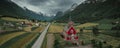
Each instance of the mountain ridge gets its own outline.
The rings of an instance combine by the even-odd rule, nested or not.
[[[19,6],[10,0],[1,0],[0,3],[0,7],[1,5],[0,10],[0,15],[4,15],[2,16],[7,15],[13,17],[19,18],[23,18],[33,20],[33,19],[36,20],[51,20],[51,18],[43,15],[41,14],[39,14],[30,10],[25,7],[24,8],[24,9]]]
[[[83,3],[78,6],[72,11],[63,15],[63,16],[55,20],[58,22],[67,22],[68,19],[69,21],[69,16],[71,16],[73,21],[76,22],[82,23],[86,22],[90,22],[100,20],[106,18],[114,19],[119,18],[120,18],[119,16],[120,14],[120,8],[119,10],[120,6],[120,1],[119,0],[113,1],[115,0],[105,0],[107,1],[102,2],[104,1],[99,2],[85,3]]]

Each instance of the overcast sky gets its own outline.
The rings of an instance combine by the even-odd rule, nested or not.
[[[28,8],[29,9],[36,12],[40,12],[44,14],[50,15],[54,15],[55,14],[59,11],[63,11],[63,12],[69,9],[72,5],[72,4],[76,3],[79,4],[85,0],[11,0],[14,2],[19,5],[19,6]]]

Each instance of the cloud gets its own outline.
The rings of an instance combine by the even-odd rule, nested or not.
[[[70,8],[72,5],[72,4],[76,3],[79,4],[85,0],[11,0],[20,6],[23,7],[25,7],[33,11],[37,12],[41,12],[45,14],[53,15],[57,13],[59,11],[63,11],[63,12]]]

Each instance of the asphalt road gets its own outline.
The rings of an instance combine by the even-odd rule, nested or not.
[[[33,44],[32,48],[40,48],[41,47],[45,36],[49,27],[51,23],[48,23],[47,27],[45,29],[41,34],[34,44]]]

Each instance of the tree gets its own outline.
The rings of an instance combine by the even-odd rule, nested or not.
[[[117,48],[120,48],[120,44],[119,44]]]
[[[92,30],[94,35],[98,35],[99,33],[98,27],[96,25],[95,28],[94,26]]]

